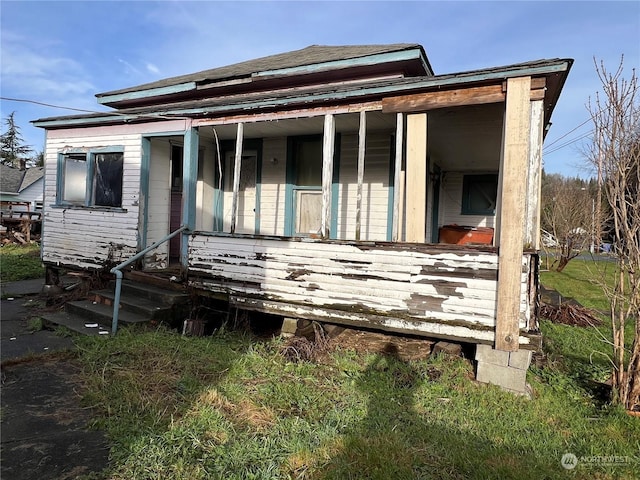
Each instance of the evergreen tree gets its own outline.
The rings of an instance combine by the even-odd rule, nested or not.
[[[16,124],[14,118],[15,112],[12,112],[5,120],[5,124],[7,128],[6,132],[0,135],[1,163],[15,167],[20,168],[22,163],[26,164],[26,162],[29,158],[29,155],[32,151],[31,146],[25,145],[21,134],[20,129]]]

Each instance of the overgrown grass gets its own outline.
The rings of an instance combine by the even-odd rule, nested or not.
[[[570,261],[562,272],[548,271],[542,271],[540,277],[542,284],[559,292],[565,297],[577,299],[583,306],[595,309],[601,312],[609,312],[609,305],[607,299],[603,292],[602,284],[613,285],[613,279],[615,268],[615,262],[605,257],[597,257],[599,261],[580,259],[574,259]]]
[[[2,283],[34,278],[38,278],[44,275],[44,270],[40,258],[40,245],[35,243],[23,246],[8,244],[0,247],[0,275]]]
[[[473,366],[464,359],[441,356],[407,363],[392,356],[358,354],[350,350],[336,350],[316,362],[289,363],[280,353],[281,340],[258,341],[245,335],[223,332],[211,337],[186,338],[165,330],[133,331],[125,329],[108,341],[91,337],[80,339],[80,358],[86,370],[87,390],[85,401],[99,413],[96,425],[106,429],[113,443],[111,479],[272,479],[307,478],[311,479],[518,478],[634,478],[640,444],[640,422],[620,410],[597,402],[582,381],[564,368],[544,367],[529,373],[536,397],[531,401],[473,381]],[[622,465],[581,464],[569,473],[559,464],[563,453],[572,453],[579,457],[613,455],[629,457]],[[554,339],[572,335],[552,325],[546,330]],[[558,356],[575,344],[554,343]]]

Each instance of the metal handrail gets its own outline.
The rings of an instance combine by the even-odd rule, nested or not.
[[[110,270],[110,273],[115,274],[116,278],[115,296],[113,308],[112,329],[112,335],[115,335],[117,330],[121,291],[123,275],[122,269],[129,265],[164,243],[168,241],[179,233],[187,229],[188,225],[182,225],[180,228],[162,238],[162,239],[156,242]]]

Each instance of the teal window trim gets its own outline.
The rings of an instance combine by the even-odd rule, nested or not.
[[[498,173],[492,174],[471,174],[463,176],[462,202],[461,209],[461,214],[466,215],[476,215],[495,216],[495,212],[497,199]],[[484,208],[473,199],[478,194],[487,200],[488,206]]]
[[[94,148],[70,148],[58,153],[58,159],[56,169],[56,201],[54,206],[81,209],[90,209],[114,211],[127,211],[121,206],[110,206],[94,205],[95,183],[95,165],[96,155],[101,154],[122,154],[124,159],[124,146],[120,145]],[[66,179],[65,168],[66,159],[70,156],[79,156],[84,154],[86,166],[85,187],[85,198],[82,204],[71,202],[64,201],[64,191]]]
[[[64,204],[63,197],[64,193],[65,177],[64,169],[65,165],[65,154],[61,153],[58,153],[58,156],[56,168],[56,200],[54,205],[60,205]]]

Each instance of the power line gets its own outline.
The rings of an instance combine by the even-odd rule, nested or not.
[[[126,117],[135,117],[140,119],[149,118],[153,118],[173,120],[178,119],[191,119],[187,116],[177,115],[173,116],[154,113],[151,112],[142,114],[130,113],[115,111],[98,111],[82,109],[51,104],[43,102],[27,99],[23,99],[4,97],[0,96],[0,100],[27,103],[43,106],[80,112],[85,113],[117,116]]]
[[[23,99],[4,97],[0,97],[0,100],[10,101],[17,102],[34,104],[49,107],[68,110],[86,113],[108,114],[117,115],[122,115],[117,112],[100,111],[96,111],[76,108],[57,105],[27,99]]]
[[[553,153],[557,151],[578,141],[588,137],[592,135],[593,132],[590,131],[582,135],[571,140],[569,140],[562,144],[550,150],[543,150],[543,154],[549,154]]]
[[[556,143],[569,135],[584,125],[593,120],[591,119],[593,118],[588,118],[588,119],[581,123],[577,126],[563,135],[559,137],[552,142],[550,142],[547,146],[547,147],[551,147],[552,146]]]

